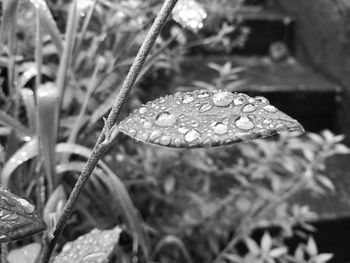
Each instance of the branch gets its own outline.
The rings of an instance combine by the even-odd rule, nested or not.
[[[110,144],[105,142],[105,138],[109,138],[108,127],[112,127],[116,122],[120,114],[122,108],[132,87],[133,86],[154,43],[171,12],[178,0],[165,0],[163,5],[140,48],[131,67],[119,93],[105,123],[105,125],[102,131],[82,172],[77,181],[65,206],[61,216],[59,219],[51,237],[45,234],[44,241],[44,248],[40,263],[48,263],[50,259],[52,252],[65,225],[72,212],[74,206],[79,196],[91,174],[107,148]]]

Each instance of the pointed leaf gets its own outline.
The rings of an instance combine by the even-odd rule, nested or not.
[[[223,90],[210,91],[204,90],[198,90],[191,92],[183,92],[157,99],[146,104],[137,109],[125,119],[119,123],[118,129],[129,136],[141,141],[169,147],[184,148],[192,148],[218,146],[227,145],[239,142],[244,142],[258,138],[270,136],[281,132],[290,131],[295,131],[304,132],[303,128],[298,122],[269,104],[268,100],[260,96],[252,98],[245,94],[241,93],[232,93],[231,91]]]
[[[0,186],[0,243],[8,242],[14,240],[25,238],[31,235],[41,231],[45,230],[46,226],[42,219],[40,218],[35,210],[35,207],[26,200],[17,196],[6,190]]]
[[[11,250],[7,257],[8,262],[11,263],[19,263],[17,262],[26,263],[35,263],[35,261],[39,254],[41,250],[41,244],[39,243],[32,243],[22,247]]]
[[[109,258],[117,244],[118,244],[121,231],[120,227],[117,227],[111,230],[102,230],[94,229],[89,233],[79,237],[79,238],[72,242],[68,242],[63,248],[61,253],[56,257],[53,263],[73,263],[96,262],[105,263],[109,262]]]

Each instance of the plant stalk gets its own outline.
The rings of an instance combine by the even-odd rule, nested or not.
[[[111,141],[110,135],[110,129],[116,122],[120,114],[122,108],[132,87],[134,84],[151,49],[163,26],[171,13],[172,10],[177,2],[177,0],[165,0],[163,5],[151,27],[138,52],[119,93],[116,98],[113,106],[109,114],[104,126],[88,160],[74,187],[61,215],[53,232],[53,236],[44,235],[44,247],[40,263],[48,263],[50,259],[52,252],[65,225],[72,212],[74,206],[79,196],[91,174],[105,151],[108,147]]]

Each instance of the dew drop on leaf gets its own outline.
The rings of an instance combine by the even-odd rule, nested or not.
[[[140,108],[139,111],[140,114],[144,114],[148,112],[148,108],[144,106]]]
[[[200,138],[201,134],[197,131],[195,130],[191,130],[187,132],[184,136],[185,141],[190,143],[195,141]]]
[[[185,104],[187,104],[194,101],[194,99],[193,95],[189,94],[186,94],[183,99],[182,102]]]
[[[228,126],[222,123],[216,123],[214,127],[213,128],[214,132],[219,135],[221,135],[226,134],[228,130]]]
[[[228,91],[224,91],[220,90],[216,92],[213,97],[213,103],[217,106],[222,107],[226,107],[230,105],[233,101],[234,100],[234,96],[232,92]]]
[[[162,112],[157,115],[155,120],[155,124],[161,127],[169,127],[173,126],[176,122],[176,118],[174,114],[172,114],[169,112]]]
[[[199,113],[200,111],[201,113],[209,111],[211,108],[212,110],[213,105],[208,103],[204,103],[206,104],[201,105],[199,109]]]
[[[160,137],[162,134],[163,133],[159,130],[155,130],[153,131],[152,131],[149,137],[150,140],[153,141]]]
[[[235,121],[235,123],[236,127],[242,130],[250,130],[254,128],[255,127],[254,124],[248,117],[243,116],[239,118]]]
[[[277,112],[277,108],[271,105],[268,105],[262,108],[267,111],[272,113],[276,113]]]
[[[249,112],[254,112],[256,110],[256,106],[255,106],[252,104],[247,104],[242,108],[242,112],[248,113]]]

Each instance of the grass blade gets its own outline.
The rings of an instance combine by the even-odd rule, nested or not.
[[[34,132],[30,130],[24,126],[14,118],[9,115],[5,112],[1,110],[0,111],[0,123],[15,130],[20,139],[24,141],[28,141],[35,136]]]
[[[30,1],[37,9],[39,13],[40,18],[43,22],[43,26],[45,26],[49,33],[57,49],[60,54],[62,53],[63,47],[61,35],[56,23],[53,17],[45,0],[30,0]]]
[[[55,146],[56,144],[58,127],[57,126],[57,119],[58,119],[56,110],[58,102],[58,93],[56,88],[53,83],[49,82],[39,86],[37,93],[38,113],[38,130],[43,158],[46,171],[47,179],[49,188],[49,192],[51,192],[56,183],[55,168]]]
[[[68,71],[70,67],[71,58],[73,53],[74,44],[74,40],[75,40],[78,21],[77,10],[77,0],[73,0],[69,13],[67,26],[65,36],[65,41],[63,50],[59,66],[56,82],[57,87],[59,91],[59,101],[57,109],[57,112],[59,112],[61,108],[66,88],[66,83],[67,79]]]
[[[25,88],[21,89],[21,95],[24,106],[26,110],[26,114],[28,122],[29,128],[34,131],[37,128],[36,123],[36,108],[34,96],[34,92],[30,89],[28,88]]]

